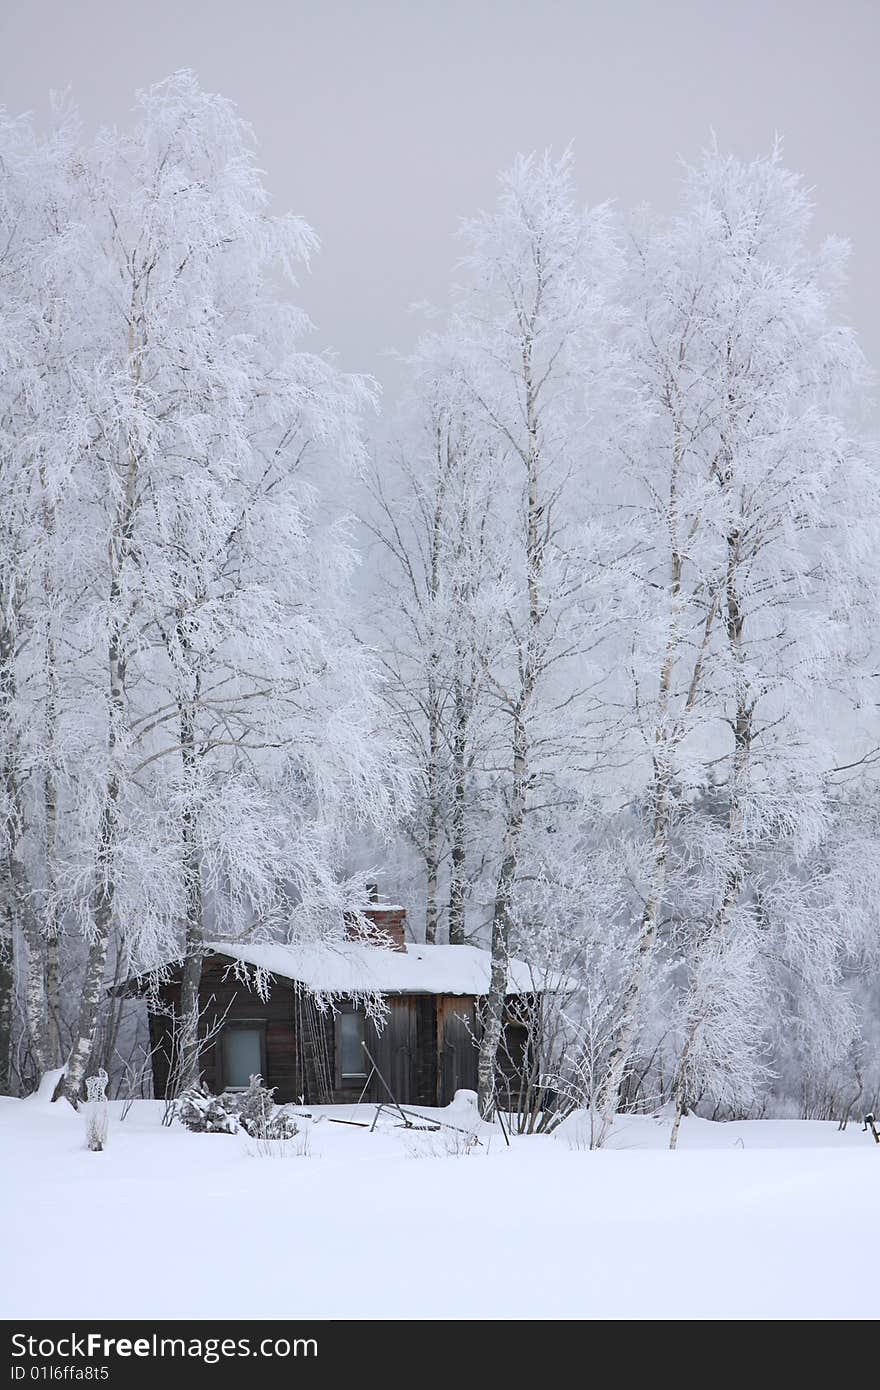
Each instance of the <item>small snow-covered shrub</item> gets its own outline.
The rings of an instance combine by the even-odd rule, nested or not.
[[[299,1128],[292,1116],[279,1108],[273,1100],[275,1087],[270,1088],[264,1085],[259,1074],[250,1077],[249,1087],[241,1093],[224,1093],[223,1100],[237,1114],[241,1128],[252,1137],[271,1140],[292,1138],[299,1132]]]
[[[268,1128],[275,1106],[273,1097],[275,1088],[266,1087],[259,1075],[251,1075],[246,1091],[235,1093],[225,1093],[223,1098],[237,1113],[241,1126],[249,1135],[261,1134]]]
[[[234,1096],[213,1096],[204,1084],[200,1082],[188,1088],[177,1100],[177,1117],[186,1128],[195,1133],[222,1133],[233,1134],[238,1132],[240,1123]]]
[[[291,1115],[283,1111],[279,1111],[271,1117],[266,1127],[265,1136],[271,1140],[286,1140],[294,1138],[301,1132],[300,1127]]]
[[[273,1099],[274,1088],[265,1087],[259,1074],[250,1078],[249,1086],[242,1092],[225,1092],[219,1096],[213,1096],[202,1082],[185,1090],[177,1102],[177,1118],[192,1132],[223,1133],[236,1133],[241,1130],[254,1139],[270,1142],[290,1140],[297,1136],[300,1130],[295,1118],[276,1106]]]

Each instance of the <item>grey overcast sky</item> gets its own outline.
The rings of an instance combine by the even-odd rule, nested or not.
[[[787,161],[815,187],[819,230],[849,236],[855,249],[847,308],[875,368],[880,367],[880,311],[877,57],[880,52],[880,0],[501,0],[77,0],[0,0],[0,70],[3,102],[13,111],[44,108],[48,91],[70,85],[89,125],[126,122],[135,90],[182,66],[194,67],[205,86],[233,98],[259,135],[261,159],[277,207],[297,210],[317,228],[324,249],[301,296],[318,325],[320,345],[334,345],[346,369],[367,370],[393,385],[387,349],[408,349],[419,329],[408,308],[416,300],[442,302],[456,254],[452,236],[458,217],[493,201],[495,174],[518,151],[575,143],[579,181],[585,200],[674,204],[681,158],[694,158],[714,128],[723,147],[747,156],[767,149],[777,131],[784,137]]]

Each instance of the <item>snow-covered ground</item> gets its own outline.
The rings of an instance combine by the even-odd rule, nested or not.
[[[83,1147],[83,1120],[66,1105],[0,1099],[0,1233],[14,1259],[1,1262],[0,1317],[35,1317],[664,1318],[875,1318],[880,1315],[880,1288],[876,1268],[880,1221],[880,1149],[855,1124],[840,1134],[832,1123],[761,1121],[720,1125],[686,1119],[678,1153],[667,1152],[668,1123],[640,1117],[620,1122],[609,1150],[589,1153],[572,1130],[553,1137],[515,1139],[508,1150],[498,1132],[468,1153],[459,1134],[410,1132],[383,1118],[378,1132],[328,1123],[328,1115],[357,1117],[353,1108],[332,1110],[308,1131],[308,1155],[262,1158],[246,1136],[200,1135],[161,1127],[161,1102],[137,1102],[123,1124],[114,1103],[108,1151],[93,1155]]]

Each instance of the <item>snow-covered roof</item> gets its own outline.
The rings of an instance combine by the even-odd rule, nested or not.
[[[491,960],[489,951],[466,945],[407,945],[403,952],[358,942],[341,941],[297,946],[272,943],[207,942],[206,950],[301,984],[314,993],[335,994],[372,993],[483,995],[488,992]],[[548,986],[525,962],[511,959],[508,969],[508,993],[540,992]]]

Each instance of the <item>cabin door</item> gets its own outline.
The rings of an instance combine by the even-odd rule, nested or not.
[[[476,1091],[477,1087],[476,1011],[473,999],[456,996],[442,996],[437,999],[438,1074],[439,1088],[438,1103],[443,1106],[450,1104],[457,1090],[464,1089]]]

